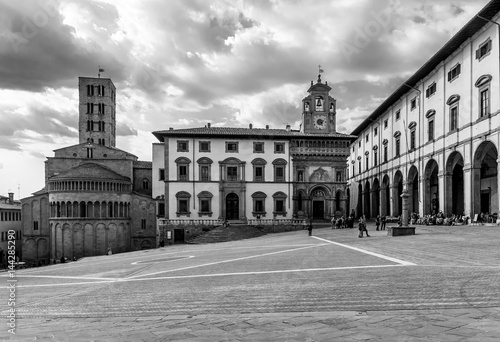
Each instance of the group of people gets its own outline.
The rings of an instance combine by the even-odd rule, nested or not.
[[[366,237],[370,237],[366,228],[366,221],[364,215],[360,217],[358,225],[359,233],[358,237],[362,238],[363,237],[363,233],[366,233]],[[386,230],[386,216],[382,216],[378,215],[377,216],[375,220],[376,229],[377,231],[382,230]]]
[[[331,220],[331,225],[332,229],[353,228],[355,219],[355,214],[354,209],[348,218],[344,216],[336,218],[334,216]],[[359,236],[361,239],[365,233],[368,238],[369,236],[368,231],[366,227],[366,220],[364,215],[360,217],[358,222]],[[376,228],[377,231],[386,229],[386,217],[378,215],[375,220]]]
[[[433,212],[432,214],[425,215],[421,217],[416,213],[411,213],[411,224],[434,225],[445,225],[449,226],[454,225],[468,225],[469,223],[470,217],[464,214],[458,215],[454,214],[447,217],[444,214],[442,210],[437,213]]]
[[[353,216],[349,216],[349,217],[342,216],[337,218],[333,217],[331,220],[331,225],[332,229],[338,229],[353,228],[354,226],[354,221],[355,221]]]
[[[454,214],[447,217],[444,214],[442,210],[438,212],[420,217],[417,213],[410,214],[411,224],[434,225],[468,225],[470,221],[470,217],[464,213],[465,214],[459,215]],[[331,228],[336,229],[353,228],[355,219],[354,209],[347,218],[344,216],[336,218],[334,216],[331,220]],[[358,220],[359,237],[361,238],[365,235],[370,238],[370,236],[366,227],[366,220],[363,214]],[[376,230],[386,230],[387,217],[383,215],[377,215],[375,222]],[[478,222],[486,222],[487,220],[486,216],[482,213],[478,218]],[[312,235],[312,220],[308,227],[309,235]],[[397,224],[402,227],[402,217],[399,215]]]

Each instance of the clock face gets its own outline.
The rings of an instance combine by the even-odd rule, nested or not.
[[[326,116],[322,115],[318,115],[313,118],[313,124],[315,128],[320,129],[325,129],[327,126],[327,120]]]

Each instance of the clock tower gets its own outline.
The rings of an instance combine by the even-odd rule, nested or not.
[[[332,88],[328,86],[327,81],[324,85],[321,80],[321,74],[319,74],[316,85],[311,80],[311,85],[308,91],[309,95],[302,100],[303,107],[301,133],[316,134],[326,134],[336,132],[336,100],[328,94]]]

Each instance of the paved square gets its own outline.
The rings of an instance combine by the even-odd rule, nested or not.
[[[500,231],[498,227],[419,227],[415,236],[389,238],[384,231],[375,231],[369,226],[371,238],[358,239],[356,229],[333,230],[326,228],[314,229],[312,238],[304,231],[273,234],[253,239],[206,245],[178,245],[152,250],[88,258],[75,262],[16,271],[16,336],[9,334],[5,324],[0,339],[31,340],[35,337],[49,341],[266,341],[273,340],[292,341],[371,340],[375,341],[410,340],[452,341],[456,340],[489,341],[500,335],[500,250],[498,246]],[[1,275],[2,316],[8,316],[8,292],[7,273]]]

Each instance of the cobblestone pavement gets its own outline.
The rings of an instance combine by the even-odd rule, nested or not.
[[[500,227],[470,226],[449,227],[417,226],[416,236],[387,237],[385,231],[374,231],[374,227],[368,226],[371,237],[359,239],[355,229],[334,230],[327,228],[314,228],[312,238],[304,231],[272,234],[254,239],[207,245],[180,245],[116,255],[86,258],[77,262],[16,271],[16,336],[8,332],[8,284],[6,274],[0,275],[0,308],[5,323],[0,333],[0,340],[12,341],[196,341],[500,341]]]

